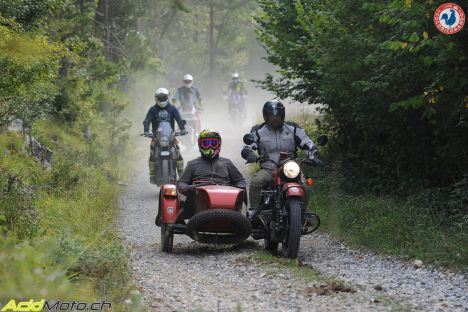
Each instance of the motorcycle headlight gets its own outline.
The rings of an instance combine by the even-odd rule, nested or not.
[[[164,147],[169,145],[169,137],[165,136],[163,136],[159,138],[159,144]]]
[[[284,175],[288,178],[293,179],[298,177],[300,173],[300,167],[298,163],[294,161],[287,161],[283,166],[283,171]]]

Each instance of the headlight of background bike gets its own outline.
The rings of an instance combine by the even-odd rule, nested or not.
[[[300,167],[298,163],[294,161],[287,161],[283,166],[283,171],[284,175],[288,178],[293,179],[298,177],[300,173]]]
[[[159,139],[159,143],[161,147],[162,146],[164,147],[169,145],[169,137],[165,136],[161,136]]]

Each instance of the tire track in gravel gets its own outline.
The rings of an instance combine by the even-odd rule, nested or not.
[[[256,243],[244,244],[239,247],[220,247],[196,243],[186,236],[175,235],[173,254],[167,254],[160,251],[160,229],[154,225],[157,206],[157,187],[148,184],[147,164],[143,162],[134,175],[133,181],[120,199],[121,211],[119,223],[122,238],[130,250],[131,264],[134,279],[149,311],[389,311],[393,310],[450,311],[468,311],[468,288],[466,275],[447,274],[436,270],[420,269],[416,270],[408,263],[348,248],[320,231],[302,238],[298,260],[329,278],[334,278],[348,282],[357,291],[353,293],[342,292],[327,296],[318,296],[306,291],[315,285],[295,276],[285,266],[279,265],[273,269],[254,259],[261,247]],[[241,139],[247,128],[239,126],[235,129],[226,129],[225,125],[219,124],[223,138],[222,156],[231,158],[247,178],[247,168],[240,156]],[[186,162],[192,158],[184,155]]]

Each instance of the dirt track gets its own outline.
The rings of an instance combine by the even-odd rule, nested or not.
[[[376,311],[381,310],[468,311],[468,279],[466,275],[459,275],[428,269],[415,269],[412,264],[385,257],[376,256],[368,252],[352,250],[321,232],[303,237],[298,258],[302,264],[318,271],[321,275],[318,281],[308,281],[278,262],[268,263],[259,259],[260,245],[252,241],[240,247],[219,247],[199,244],[184,236],[175,235],[173,254],[165,254],[160,251],[160,231],[154,224],[157,206],[157,187],[148,183],[146,162],[142,162],[134,176],[131,184],[121,197],[122,214],[119,221],[122,236],[131,251],[131,262],[135,281],[141,291],[149,311]],[[224,124],[218,124],[224,139],[222,156],[231,158],[247,176],[249,171],[240,158],[241,136],[249,127],[239,127],[224,130]],[[344,281],[353,291],[340,291],[332,285],[332,280]],[[321,295],[320,286],[330,287],[331,291]],[[186,152],[185,159],[190,159]]]

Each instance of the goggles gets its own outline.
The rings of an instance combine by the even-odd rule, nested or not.
[[[168,100],[168,96],[166,95],[157,95],[156,98],[159,102],[164,102]]]
[[[217,138],[200,138],[199,140],[200,146],[206,149],[209,148],[217,148],[220,146],[221,142],[221,140]]]
[[[193,83],[192,82],[192,80],[184,80],[183,82],[187,84]]]

